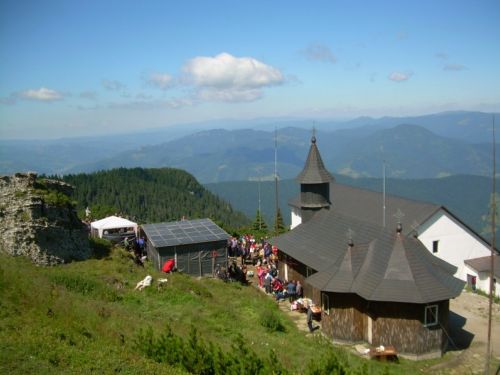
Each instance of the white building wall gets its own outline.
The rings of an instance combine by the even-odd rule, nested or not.
[[[297,207],[292,207],[291,210],[291,224],[290,229],[292,230],[302,222],[301,216],[300,209],[296,208]]]
[[[464,272],[472,276],[476,276],[476,288],[481,290],[489,295],[490,285],[490,280],[488,272],[479,272],[467,265],[464,266]],[[500,298],[500,280],[496,280],[495,287],[494,285],[495,295]]]
[[[490,255],[490,248],[476,235],[470,230],[443,210],[440,210],[418,228],[419,235],[418,238],[431,253],[440,258],[457,267],[456,277],[466,281],[467,273],[465,269],[464,261],[470,259]],[[433,242],[438,240],[438,249],[437,253],[433,253]]]

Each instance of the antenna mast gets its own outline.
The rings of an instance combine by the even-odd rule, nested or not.
[[[488,325],[487,342],[486,364],[485,369],[485,374],[489,374],[491,351],[491,339],[492,317],[492,306],[494,283],[494,257],[496,237],[496,150],[495,127],[495,117],[493,114],[493,125],[492,129],[493,139],[493,179],[492,186],[493,184],[492,201],[492,220],[491,224],[492,236],[491,246],[490,265],[489,295]]]
[[[385,229],[386,225],[386,163],[384,158],[383,163],[383,226]]]
[[[275,127],[275,164],[274,168],[275,182],[275,235],[278,235],[278,213],[279,209],[278,184],[277,160],[277,127]]]
[[[259,214],[261,217],[262,219],[261,204],[261,176],[259,176],[258,187],[258,206]],[[259,230],[261,230],[262,220],[260,220],[259,223]]]

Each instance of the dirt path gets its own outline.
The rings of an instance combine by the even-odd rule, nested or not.
[[[458,298],[450,301],[450,317],[449,332],[456,349],[452,347],[449,354],[443,362],[431,368],[433,370],[448,369],[451,373],[460,374],[469,374],[484,373],[484,369],[487,341],[488,317],[488,300],[486,297],[464,291]],[[498,366],[500,362],[500,306],[497,304],[493,304],[492,313],[492,323],[491,344],[493,356],[492,361],[494,365]]]

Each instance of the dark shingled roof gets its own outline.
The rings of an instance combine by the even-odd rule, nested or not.
[[[287,254],[304,264],[316,270],[320,270],[330,265],[336,261],[338,257],[343,255],[343,252],[347,246],[349,237],[348,233],[350,230],[354,232],[352,236],[354,243],[367,243],[378,235],[381,228],[370,223],[346,216],[335,211],[329,210],[321,210],[308,221],[298,226],[292,230],[273,239],[273,243]]]
[[[377,301],[415,303],[428,303],[453,298],[459,295],[464,286],[464,282],[452,276],[456,269],[430,254],[420,241],[413,237],[407,237],[394,231],[383,230],[368,244],[350,247],[344,247],[344,252],[333,265],[309,277],[306,282],[323,291],[345,293],[354,293],[369,301]]]
[[[377,220],[370,212],[375,194],[366,190],[343,186],[335,192],[346,195],[361,191],[361,195],[358,200],[352,199],[353,209],[348,211],[348,205],[343,202],[329,210],[321,210],[309,220],[290,231],[272,240],[281,251],[318,272],[308,278],[309,283],[320,290],[345,293],[355,293],[368,300],[416,303],[427,303],[456,297],[464,286],[463,282],[453,277],[456,267],[432,255],[419,240],[410,235],[405,235],[404,224],[402,235],[396,235],[396,218],[387,219],[387,228],[381,227],[381,220]],[[422,222],[438,210],[440,206],[433,205],[392,197],[391,204],[409,213],[405,217]],[[349,238],[353,239],[354,246],[348,246]]]
[[[491,264],[491,256],[485,256],[483,257],[475,258],[464,261],[464,263],[475,270],[479,272],[489,272]],[[500,278],[500,256],[495,255],[494,258],[494,273],[495,277]]]
[[[347,216],[358,218],[378,226],[382,226],[383,218],[383,202],[382,193],[346,185],[336,183],[330,185],[330,195],[332,202],[331,210],[339,212]],[[389,195],[386,195],[386,227],[394,229],[399,221],[403,224],[403,233],[407,234],[412,232],[414,224],[420,225],[443,207],[435,204]],[[300,208],[299,195],[289,201],[289,205]],[[399,209],[404,215],[400,220],[394,216]]]
[[[207,218],[205,219],[185,220],[181,221],[150,224],[145,224],[141,226],[150,242],[157,248],[181,245],[227,240],[229,236],[225,231],[218,226],[211,220]]]
[[[305,166],[301,173],[297,176],[296,180],[302,184],[311,184],[326,183],[334,181],[333,177],[328,171],[325,167],[318,149],[316,145],[316,138],[313,136],[311,140],[311,145]]]

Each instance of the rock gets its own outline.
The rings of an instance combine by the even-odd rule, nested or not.
[[[84,225],[78,218],[75,210],[68,197],[73,188],[66,183],[54,180],[37,180],[37,173],[30,172],[26,173],[18,173],[13,176],[0,176],[0,250],[14,256],[24,255],[30,258],[35,263],[41,265],[50,265],[88,258],[91,254],[86,229]]]

